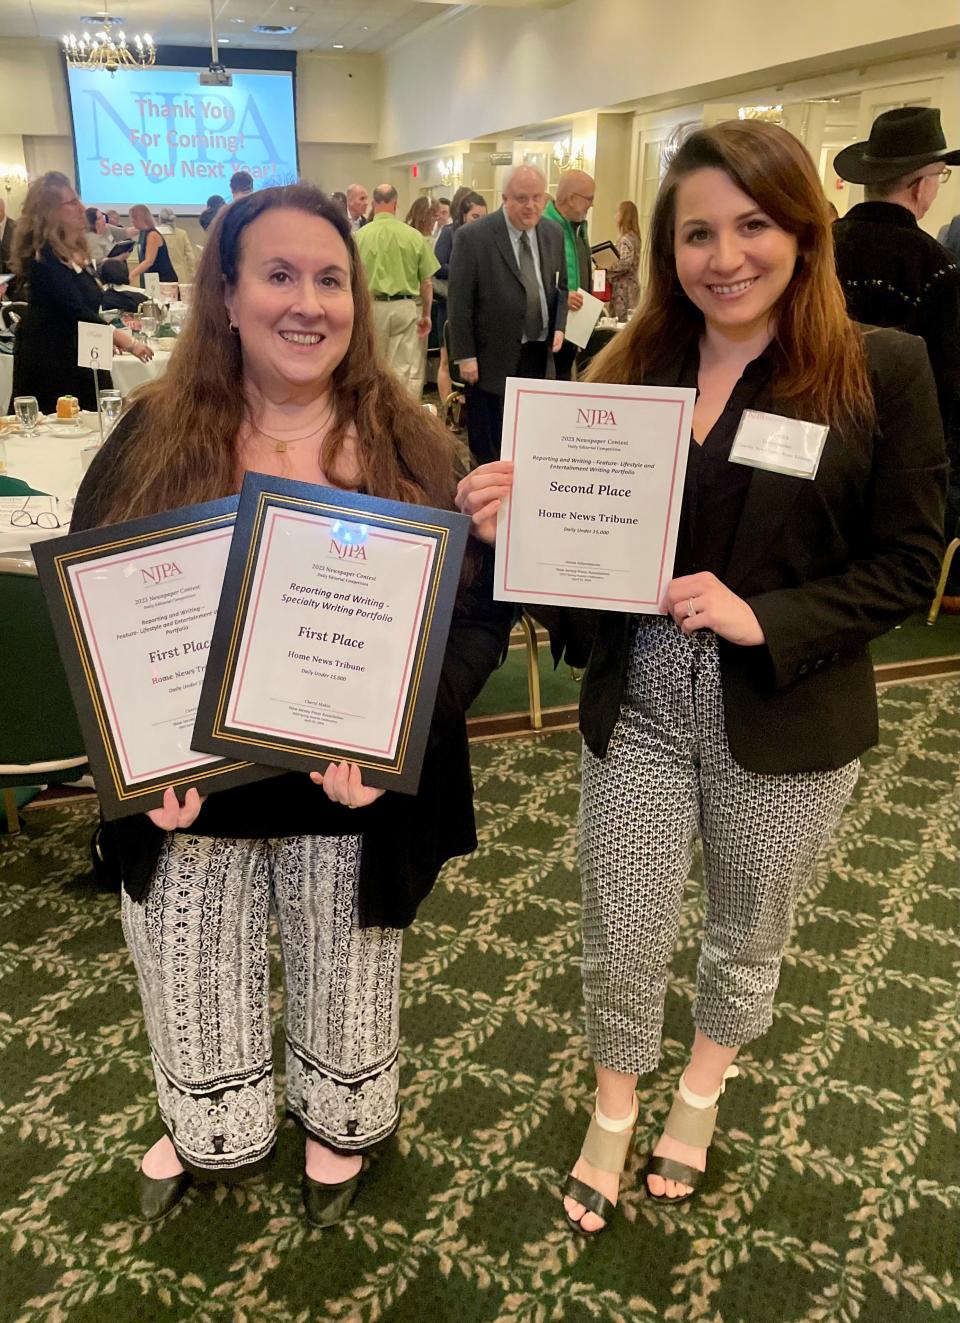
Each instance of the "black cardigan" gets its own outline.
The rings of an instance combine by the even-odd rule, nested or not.
[[[505,653],[513,611],[511,606],[491,600],[492,555],[472,544],[480,564],[471,585],[461,589],[449,637],[419,789],[415,797],[388,791],[370,806],[356,811],[334,803],[303,773],[287,773],[268,780],[209,795],[189,833],[236,838],[272,838],[296,835],[363,835],[359,884],[361,926],[408,927],[447,859],[476,849],[472,780],[464,715]],[[142,814],[103,824],[100,840],[107,870],[136,901],[145,896],[166,834]],[[112,461],[129,436],[129,415],[122,419],[87,472],[75,501],[71,531],[99,526],[110,498]]]
[[[16,328],[13,395],[31,394],[36,396],[40,410],[45,413],[54,412],[58,395],[74,394],[84,409],[95,410],[97,405],[93,371],[77,364],[78,324],[83,321],[103,326],[99,313],[101,288],[89,269],[78,270],[61,260],[48,245],[39,259],[31,262],[28,277],[28,306]],[[98,373],[101,390],[109,388],[113,382],[108,372]]]
[[[725,584],[750,604],[765,634],[765,646],[743,647],[720,640],[720,660],[727,734],[733,758],[748,771],[775,774],[834,769],[852,760],[878,740],[876,693],[868,642],[900,623],[933,592],[943,546],[943,508],[946,469],[943,434],[927,352],[921,339],[891,330],[867,330],[865,342],[877,413],[877,426],[830,428],[815,481],[755,469],[725,576]],[[580,729],[593,754],[604,757],[620,710],[630,652],[633,617],[623,614],[531,609],[550,629],[554,657],[586,668],[580,699]],[[754,409],[803,418],[804,410],[776,401],[774,385],[753,401]],[[673,370],[645,380],[644,384],[676,385],[683,365],[679,358]]]

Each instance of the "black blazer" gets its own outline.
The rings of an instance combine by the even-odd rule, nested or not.
[[[456,361],[475,357],[478,361],[480,389],[502,396],[506,377],[515,375],[519,362],[527,297],[502,210],[472,224],[460,226],[454,237],[452,254],[449,262],[448,313],[451,357]],[[565,329],[567,313],[567,280],[563,233],[559,225],[544,217],[535,228],[548,315],[548,362],[553,363],[549,350],[555,331]]]
[[[28,307],[16,328],[13,395],[36,395],[41,412],[48,413],[55,411],[58,395],[69,394],[76,396],[83,410],[97,410],[96,388],[91,370],[77,365],[78,323],[83,322],[104,325],[99,315],[101,286],[88,268],[78,270],[60,260],[48,245],[38,259],[31,262],[28,277]],[[99,372],[100,389],[110,388],[112,382],[109,373]]]
[[[854,759],[878,739],[876,692],[868,642],[900,623],[933,592],[943,546],[943,510],[946,469],[943,434],[931,368],[922,340],[896,331],[865,329],[865,342],[877,413],[877,426],[830,428],[815,481],[754,470],[724,581],[751,605],[765,634],[766,645],[745,648],[720,640],[720,660],[727,734],[733,758],[748,771],[773,774],[834,769]],[[624,614],[532,609],[549,626],[554,657],[587,667],[580,698],[580,729],[593,754],[603,757],[620,710],[630,652],[632,618]],[[777,401],[773,388],[752,405],[756,409],[802,418],[804,411]],[[644,384],[676,385],[682,366],[679,356],[673,371],[646,379]]]

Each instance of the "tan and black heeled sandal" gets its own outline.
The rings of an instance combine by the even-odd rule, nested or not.
[[[719,1110],[719,1099],[723,1094],[727,1080],[740,1074],[734,1065],[725,1073],[716,1104],[705,1107],[696,1107],[684,1100],[678,1087],[662,1134],[691,1147],[709,1149],[713,1137]],[[705,1172],[674,1159],[651,1155],[644,1172],[644,1183],[649,1197],[660,1202],[675,1204],[691,1199],[704,1178]],[[690,1186],[689,1191],[682,1195],[655,1194],[650,1190],[647,1178],[653,1175]]]
[[[623,1130],[611,1131],[601,1126],[595,1113],[591,1118],[580,1156],[599,1171],[620,1176],[624,1170],[639,1112],[637,1098],[634,1096],[630,1123]],[[573,1229],[585,1236],[595,1236],[607,1229],[616,1210],[616,1204],[594,1188],[570,1174],[564,1183],[563,1196],[572,1198],[589,1211],[604,1219],[604,1226],[590,1230],[583,1227],[581,1220],[574,1220],[564,1208],[565,1219]]]

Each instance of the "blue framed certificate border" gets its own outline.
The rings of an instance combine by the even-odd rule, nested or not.
[[[417,791],[469,530],[469,520],[460,514],[259,474],[245,476],[192,742],[194,747],[225,756],[240,757],[290,770],[323,771],[329,762],[349,761],[361,767],[365,784],[411,794]],[[328,524],[331,519],[372,529],[410,533],[431,539],[435,545],[420,617],[416,620],[408,682],[400,702],[400,723],[393,754],[382,756],[345,745],[342,739],[324,739],[322,728],[309,740],[232,721],[227,713],[240,665],[241,642],[252,603],[253,586],[260,558],[268,553],[263,541],[268,514],[278,509]]]

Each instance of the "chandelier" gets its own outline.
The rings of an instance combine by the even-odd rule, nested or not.
[[[135,34],[129,43],[121,25],[123,20],[110,15],[105,4],[104,11],[93,16],[93,21],[104,25],[93,34],[84,33],[79,36],[72,33],[63,36],[63,50],[68,66],[84,69],[104,69],[112,75],[120,68],[139,68],[154,65],[156,58],[156,47],[150,34]],[[112,28],[119,28],[114,34]]]

